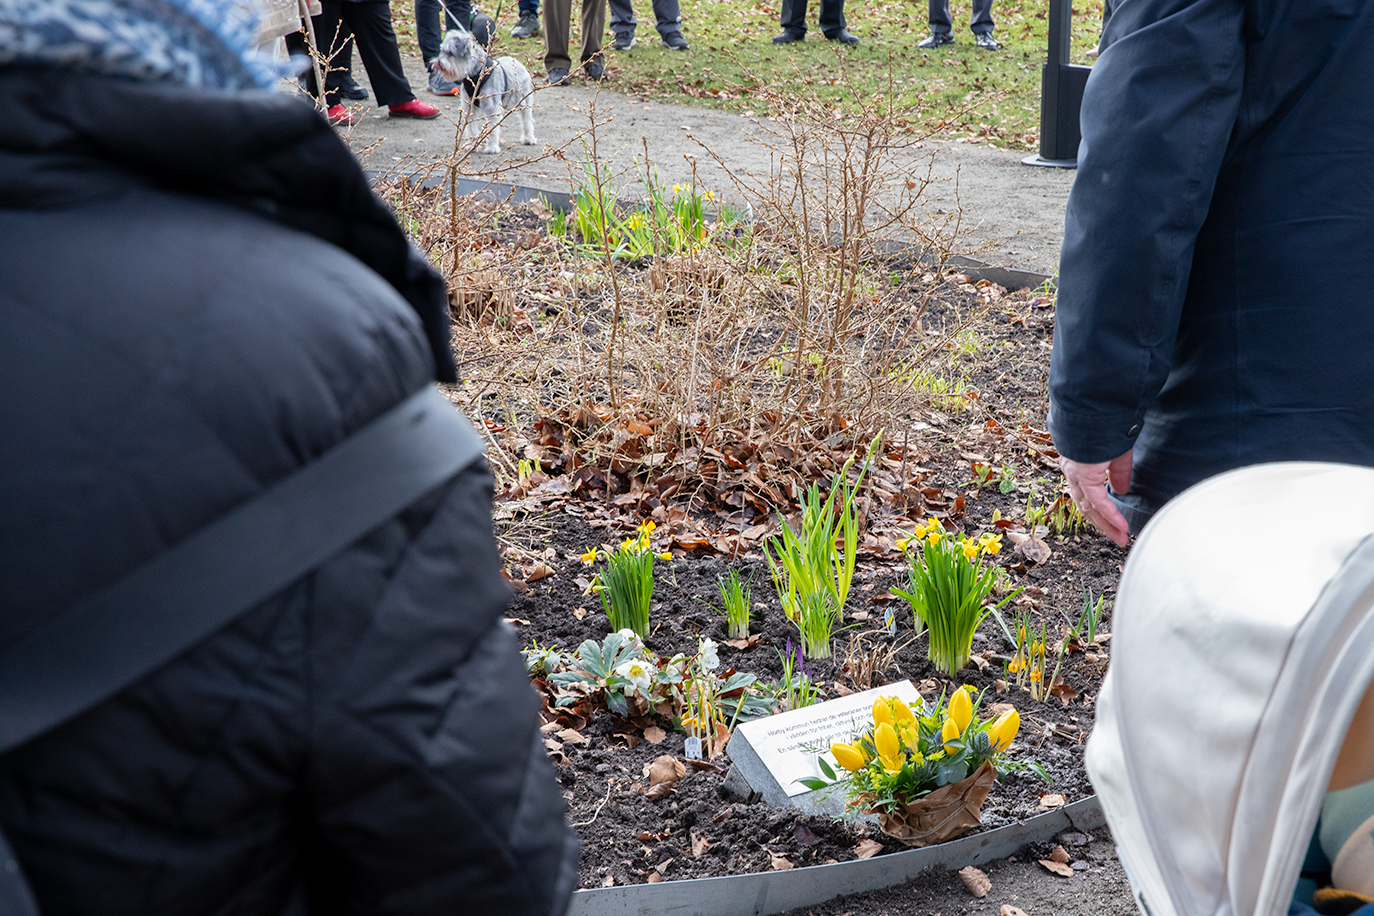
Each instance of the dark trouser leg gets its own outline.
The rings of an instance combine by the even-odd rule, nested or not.
[[[661,35],[666,35],[680,31],[680,5],[679,0],[654,0],[653,9],[656,20],[656,28]]]
[[[354,40],[351,32],[345,24],[340,26],[340,38],[343,42],[339,51],[333,56],[331,66],[325,77],[327,91],[332,92],[340,89],[345,76],[351,75]]]
[[[571,65],[569,54],[569,38],[572,0],[543,0],[543,22],[546,51],[544,60],[546,71],[559,68],[569,70]]]
[[[321,50],[321,68],[325,73],[325,106],[332,107],[340,102],[337,81],[331,80],[330,71],[336,64],[329,52],[340,40],[340,0],[322,0],[322,13],[312,18],[312,25]],[[285,40],[290,54],[311,54],[305,31],[289,34]],[[305,89],[312,97],[319,98],[319,91],[315,76],[314,64],[305,70]]]
[[[608,0],[610,15],[610,29],[614,35],[627,31],[633,34],[637,24],[632,5],[631,0]]]
[[[495,34],[495,21],[485,14],[479,12],[472,15],[471,20],[470,30],[474,37],[485,49],[489,49]]]
[[[782,29],[800,35],[804,35],[807,29],[806,22],[806,12],[807,0],[782,0],[780,22]]]
[[[467,20],[471,18],[470,7],[470,0],[445,0],[444,6],[437,0],[415,0],[414,11],[417,40],[424,62],[428,65],[438,56],[444,34],[448,30],[459,28],[468,28]],[[440,28],[442,14],[444,29]],[[457,22],[454,18],[455,14],[460,18]]]
[[[378,107],[401,104],[416,99],[404,74],[387,0],[363,0],[363,2],[345,2],[338,4],[343,19],[347,21],[354,34],[363,63],[376,96]]]
[[[819,18],[819,25],[824,35],[832,38],[845,28],[847,24],[844,15],[844,0],[821,0]]]
[[[928,7],[928,20],[931,33],[941,35],[950,35],[952,31],[952,24],[950,12],[949,0],[929,0]]]
[[[582,46],[581,59],[582,63],[601,57],[602,45],[607,16],[607,0],[582,0],[581,22],[582,26]]]
[[[528,13],[537,15],[539,11],[539,0],[519,0],[518,7],[518,14],[522,16]]]
[[[972,9],[971,31],[975,34],[992,34],[995,25],[992,15],[992,8],[993,0],[973,0]]]

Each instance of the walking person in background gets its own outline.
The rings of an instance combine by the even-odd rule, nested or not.
[[[854,47],[860,43],[859,39],[848,31],[844,11],[844,0],[820,0],[819,26],[826,39]],[[782,0],[780,19],[782,31],[772,39],[772,44],[781,45],[804,41],[807,29],[806,18],[807,0]]]
[[[516,24],[511,30],[510,34],[512,38],[525,39],[538,35],[540,31],[539,0],[519,0],[518,7],[518,20]]]
[[[388,0],[321,0],[321,14],[312,18],[315,35],[325,59],[321,66],[327,73],[342,67],[338,55],[347,42],[342,28],[345,24],[354,37],[378,105],[387,107],[390,116],[397,118],[433,119],[439,116],[439,109],[417,100],[404,73]],[[326,77],[325,104],[330,123],[345,126],[356,123],[356,117],[341,104],[341,85],[331,87]],[[287,48],[293,55],[306,53],[307,45],[303,31],[286,35]],[[306,72],[307,91],[313,96],[318,96],[313,67]]]
[[[950,7],[950,0],[928,0],[928,19],[930,34],[916,46],[923,49],[934,49],[954,42],[952,21]],[[970,27],[974,35],[974,42],[976,46],[985,50],[998,50],[1002,46],[992,37],[995,25],[991,12],[993,0],[972,0],[972,16]]]
[[[482,47],[489,49],[495,34],[495,23],[491,18],[477,9],[470,0],[415,0],[414,6],[417,41],[428,73],[428,91],[436,95],[455,96],[462,90],[459,85],[448,80],[434,69],[433,63],[439,55],[442,42],[446,30],[462,29],[470,32]]]
[[[15,854],[0,871],[0,910],[14,916],[19,863],[41,913],[74,916],[331,914],[561,916],[576,884],[579,853],[539,730],[539,706],[504,614],[509,596],[491,525],[492,476],[481,457],[466,457],[409,487],[400,484],[420,456],[375,448],[354,465],[340,499],[313,474],[388,417],[416,424],[415,397],[429,398],[429,415],[457,421],[434,380],[456,381],[444,282],[410,242],[344,143],[304,98],[267,91],[286,74],[257,51],[258,17],[238,0],[0,0],[0,418],[0,834]],[[291,525],[345,528],[341,545],[275,578],[276,552],[248,550],[240,537],[211,561],[174,565],[234,519],[244,533],[294,552]],[[192,603],[129,600],[128,583],[154,581],[175,596],[184,583],[220,586],[224,568],[264,589],[203,630],[177,631],[185,620],[201,622],[216,593]],[[80,650],[14,681],[32,647],[57,633]],[[95,695],[25,735],[14,728],[88,684]],[[293,515],[275,496],[305,478],[317,487]],[[477,439],[409,450],[477,456]],[[379,522],[340,521],[381,499]],[[166,626],[145,627],[149,604],[159,606]]]
[[[546,52],[545,57],[546,79],[549,86],[564,85],[570,78],[571,61],[569,50],[572,6],[573,0],[543,0],[543,19]],[[603,36],[606,24],[606,0],[580,0],[582,45],[579,64],[589,78],[598,82],[606,77],[602,50]]]
[[[653,0],[652,6],[661,43],[665,47],[672,50],[687,51],[691,47],[682,35],[679,0]],[[634,46],[637,21],[634,14],[631,0],[609,0],[610,14],[610,29],[614,37],[612,48],[616,50],[629,50]]]

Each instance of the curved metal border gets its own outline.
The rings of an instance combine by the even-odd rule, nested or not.
[[[781,871],[575,891],[567,916],[767,916],[853,894],[885,888],[907,882],[931,867],[955,868],[984,863],[1012,854],[1031,842],[1043,842],[1068,829],[1093,830],[1105,825],[1105,818],[1095,795],[1074,804],[1010,825],[937,845],[861,860]]]

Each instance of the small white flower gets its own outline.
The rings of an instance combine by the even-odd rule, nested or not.
[[[650,664],[642,660],[632,660],[622,664],[615,669],[615,673],[629,680],[636,690],[647,695],[652,681],[653,669]]]
[[[711,638],[707,637],[700,642],[699,656],[701,665],[704,670],[709,672],[715,670],[720,664],[717,651],[717,645]]]

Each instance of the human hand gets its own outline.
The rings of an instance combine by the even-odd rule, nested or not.
[[[1128,451],[1109,462],[1084,464],[1059,456],[1059,466],[1066,479],[1071,498],[1086,518],[1102,533],[1120,546],[1126,546],[1129,536],[1129,525],[1108,496],[1106,484],[1109,479],[1113,490],[1120,495],[1129,489],[1132,470],[1133,451]]]

